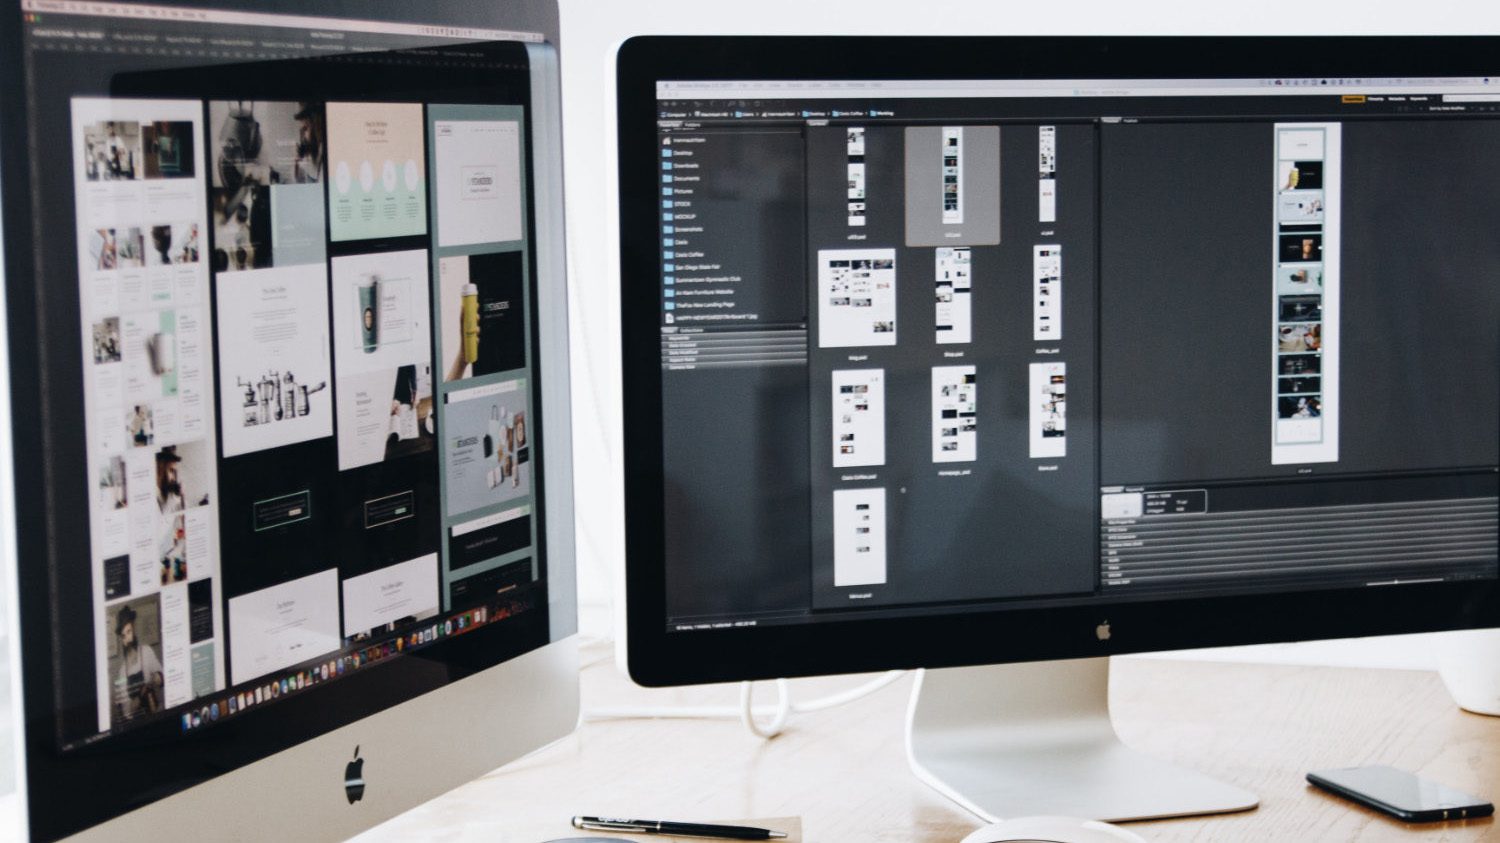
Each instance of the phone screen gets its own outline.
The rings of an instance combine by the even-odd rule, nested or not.
[[[1492,812],[1492,806],[1485,800],[1431,781],[1422,779],[1408,772],[1387,766],[1368,766],[1363,767],[1318,771],[1308,776],[1315,784],[1326,785],[1351,797],[1389,807],[1404,813],[1463,811],[1467,816],[1480,816]]]

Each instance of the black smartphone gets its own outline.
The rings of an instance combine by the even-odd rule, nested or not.
[[[1428,822],[1490,816],[1495,809],[1489,801],[1422,779],[1411,773],[1387,766],[1360,767],[1315,771],[1307,774],[1307,780],[1317,787],[1408,822]]]

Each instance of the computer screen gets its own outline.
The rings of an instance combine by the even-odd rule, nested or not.
[[[1500,139],[1500,76],[1215,76],[1206,46],[1189,42],[1172,73],[1138,78],[1045,77],[1094,45],[1019,45],[1046,57],[1023,68],[1002,38],[992,54],[1016,76],[983,77],[982,43],[833,40],[735,46],[685,38],[661,59],[631,54],[622,69],[622,206],[652,223],[624,222],[624,295],[655,302],[627,309],[627,382],[660,387],[627,409],[627,453],[659,437],[642,461],[642,551],[641,623],[675,636],[1068,607],[1107,607],[1227,597],[1410,588],[1496,579],[1500,440],[1500,240],[1500,176],[1491,159]],[[888,666],[878,654],[823,651],[806,656],[781,653],[801,670]],[[1237,635],[1275,637],[1299,625],[1272,612]],[[1145,45],[1113,65],[1090,55],[1094,70],[1128,74]],[[940,641],[900,644],[934,659],[984,657],[940,655]],[[930,48],[947,50],[964,73],[947,76]],[[1322,45],[1322,65],[1335,65],[1349,44]],[[781,50],[790,68],[755,58]],[[1345,68],[1378,66],[1364,53]]]
[[[25,638],[27,661],[48,666],[51,730],[30,729],[34,790],[46,787],[48,773],[114,779],[113,796],[82,810],[98,818],[147,801],[246,762],[565,637],[574,629],[570,571],[557,580],[548,555],[538,300],[538,191],[561,202],[533,143],[541,80],[556,60],[540,32],[454,25],[455,9],[435,9],[425,24],[150,5],[24,1],[18,14],[25,122],[12,122],[6,157],[24,162],[31,195],[7,195],[6,216],[35,223],[8,261],[13,344],[34,344],[40,379],[17,377],[16,426],[34,426],[46,458],[27,509],[46,521],[45,557],[22,557],[23,607],[51,639]],[[41,819],[63,830],[77,817]],[[109,768],[135,758],[130,776]]]

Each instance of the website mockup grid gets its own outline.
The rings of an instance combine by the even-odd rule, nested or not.
[[[1497,368],[1497,292],[1484,282],[1500,253],[1472,245],[1500,221],[1499,183],[1483,152],[1500,137],[1497,106],[1453,107],[1444,96],[1480,80],[1384,80],[1361,91],[1303,90],[1295,80],[1114,81],[1098,95],[1076,82],[995,83],[994,95],[944,92],[941,83],[659,83],[658,140],[662,206],[661,317],[667,519],[668,629],[681,630],[1002,607],[1490,578],[1500,573],[1500,387],[1482,376]],[[1443,161],[1416,160],[1415,148],[1445,149]],[[785,245],[802,242],[804,260],[790,260]]]
[[[28,62],[39,88],[57,93],[70,140],[42,165],[67,171],[72,190],[47,200],[73,209],[87,469],[90,480],[88,610],[93,652],[65,664],[93,688],[93,715],[62,736],[64,747],[169,718],[193,730],[431,643],[521,615],[546,615],[545,578],[534,514],[539,504],[524,106],[443,101],[441,93],[394,102],[325,100],[311,81],[302,99],[227,99],[204,94],[214,81],[180,85],[181,97],[70,94],[62,52],[37,33]],[[268,71],[267,89],[285,90],[280,68]]]

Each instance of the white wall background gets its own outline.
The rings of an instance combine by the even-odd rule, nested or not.
[[[977,0],[561,0],[565,156],[572,292],[573,358],[581,617],[586,636],[609,635],[613,615],[611,598],[621,571],[623,538],[618,315],[619,292],[613,71],[616,46],[631,35],[646,34],[1472,34],[1500,32],[1500,4],[1450,0],[1391,2],[1264,0],[1239,2],[1140,0],[1062,0],[1025,3]],[[1213,657],[1362,665],[1433,667],[1431,641],[1425,635],[1360,642],[1326,642],[1214,651]]]

